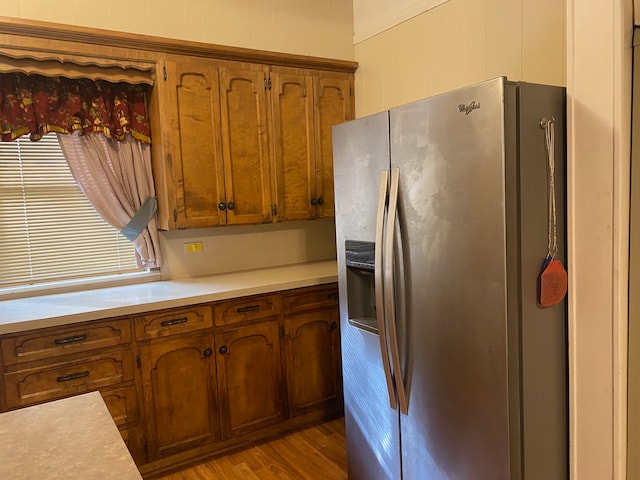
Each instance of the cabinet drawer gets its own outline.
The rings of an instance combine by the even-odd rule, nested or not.
[[[191,307],[183,308],[151,314],[135,319],[135,335],[137,340],[142,340],[163,337],[213,327],[211,306],[200,305]]]
[[[119,427],[136,422],[138,416],[137,407],[136,391],[134,386],[101,392],[102,397],[115,423]]]
[[[4,375],[4,379],[7,408],[13,408],[43,402],[118,384],[133,379],[133,363],[130,352],[119,350],[101,354],[74,361],[60,363],[50,366],[18,371]]]
[[[281,298],[277,295],[264,295],[223,302],[215,305],[215,325],[222,326],[279,315],[281,308]]]
[[[32,331],[27,333],[2,339],[1,344],[3,359],[5,366],[74,353],[86,351],[128,343],[132,340],[129,319],[122,319],[107,322],[91,323],[70,327],[45,329]]]
[[[338,304],[338,289],[336,284],[332,284],[327,286],[306,288],[298,290],[294,292],[283,295],[283,311],[284,315],[290,315],[313,310],[336,307]]]

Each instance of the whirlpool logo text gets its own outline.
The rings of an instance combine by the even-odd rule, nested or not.
[[[465,115],[468,115],[475,110],[480,108],[480,102],[472,101],[474,102],[472,102],[468,104],[459,104],[458,107],[460,113],[465,113]]]

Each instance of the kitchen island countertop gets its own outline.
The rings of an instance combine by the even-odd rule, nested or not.
[[[66,480],[70,479],[95,480],[142,480],[141,476],[123,441],[99,392],[98,391],[0,414],[0,478],[15,480]]]
[[[335,260],[329,260],[209,276],[147,283],[33,297],[0,301],[0,334],[14,333],[41,328],[126,315],[134,315],[156,310],[178,307],[297,288],[337,282],[337,269]]]

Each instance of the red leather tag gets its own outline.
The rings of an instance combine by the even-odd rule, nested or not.
[[[566,295],[568,282],[567,273],[562,264],[559,260],[551,260],[541,273],[540,278],[539,304],[546,307],[555,305],[561,302]]]

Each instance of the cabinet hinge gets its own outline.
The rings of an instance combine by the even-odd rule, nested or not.
[[[173,211],[173,219],[175,223],[177,220],[177,211],[175,208]]]
[[[271,208],[272,214],[272,216],[277,216],[278,212],[277,211],[277,205],[275,204],[273,204]]]
[[[136,355],[136,363],[138,368],[140,369],[141,367],[141,359],[139,355]]]
[[[284,337],[285,335],[285,330],[284,325],[279,325],[279,333],[280,337]]]
[[[166,66],[163,66],[163,78],[166,82],[167,78],[167,73]]]

